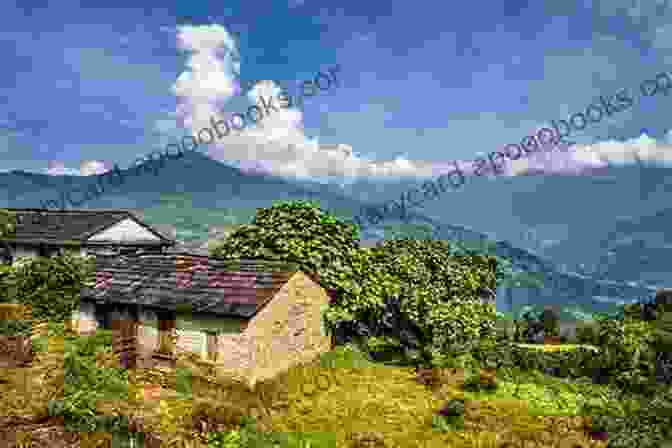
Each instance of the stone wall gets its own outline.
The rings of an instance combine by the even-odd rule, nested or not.
[[[252,337],[242,334],[223,334],[218,336],[219,354],[219,358],[216,364],[216,371],[218,375],[238,377],[242,377],[249,380],[253,367],[252,361],[253,355],[252,349],[254,341]]]
[[[251,341],[254,346],[252,350],[251,371],[252,383],[272,377],[296,364],[311,360],[331,348],[331,337],[326,333],[322,315],[328,304],[328,296],[325,290],[302,272],[297,272],[276,295],[274,299],[252,318],[244,334],[251,337]]]
[[[214,365],[218,375],[243,378],[252,385],[257,381],[272,377],[296,364],[311,360],[331,348],[331,337],[326,332],[322,316],[329,303],[327,292],[306,274],[298,272],[278,291],[273,299],[250,321],[218,318],[214,316],[178,316],[175,323],[176,349],[199,354],[202,360],[207,357],[207,330],[217,331],[217,345],[218,359]],[[135,332],[137,343],[133,348],[141,358],[151,358],[153,353],[158,347],[158,316],[153,311],[140,308],[139,321],[134,323],[136,329],[130,330],[131,316],[121,307],[114,315],[122,323],[124,335],[118,334],[112,339],[128,346],[129,331]],[[80,309],[80,330],[90,331],[96,327],[95,310],[92,304],[83,303]]]

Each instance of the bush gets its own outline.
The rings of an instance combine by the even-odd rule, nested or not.
[[[521,318],[518,322],[518,326],[519,342],[526,343],[533,343],[541,341],[544,330],[544,322],[540,314],[532,310],[528,310],[521,314]]]
[[[442,431],[447,432],[455,429],[460,430],[464,428],[464,423],[465,405],[464,401],[455,399],[449,401],[441,408],[433,419],[433,427]]]
[[[589,322],[581,321],[577,323],[576,333],[576,337],[577,343],[581,344],[590,345],[597,345],[598,341],[598,337],[599,325],[595,322]]]
[[[128,371],[118,368],[99,368],[96,362],[96,355],[111,351],[111,334],[109,330],[99,330],[95,336],[85,337],[64,337],[63,342],[64,356],[63,360],[64,380],[64,397],[60,412],[66,417],[66,424],[70,427],[80,430],[95,431],[100,423],[96,413],[97,405],[99,400],[128,400]]]
[[[80,294],[82,287],[86,286],[93,268],[91,259],[65,253],[67,254],[54,257],[39,257],[22,261],[7,275],[0,277],[0,290],[5,291],[7,302],[25,304],[31,307],[33,320],[63,321],[71,318],[73,312],[79,305]]]
[[[541,319],[545,336],[559,336],[559,314],[556,310],[549,308],[543,310],[541,315]]]
[[[9,336],[30,335],[32,330],[32,321],[28,320],[0,320],[0,336]]]

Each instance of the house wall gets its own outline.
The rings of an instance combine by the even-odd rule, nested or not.
[[[212,331],[218,333],[218,348],[222,341],[222,335],[226,340],[226,335],[240,335],[246,321],[238,318],[231,318],[202,314],[189,314],[176,314],[176,332],[177,338],[176,345],[178,349],[200,354],[203,359],[207,358],[207,332]],[[152,351],[158,349],[158,315],[150,309],[140,309],[138,331],[139,344],[144,352]],[[228,357],[230,348],[226,352]]]
[[[272,377],[298,363],[312,360],[320,354],[329,350],[331,346],[331,338],[324,328],[323,315],[328,306],[329,299],[325,290],[303,273],[298,271],[250,321],[209,315],[176,314],[177,344],[178,349],[199,353],[203,358],[207,358],[207,330],[218,331],[217,340],[219,355],[215,368],[219,375],[244,377],[252,384],[258,381]],[[156,349],[158,340],[158,321],[156,313],[149,309],[140,308],[138,330],[139,352],[147,354]],[[82,302],[80,308],[80,328],[95,328],[96,323],[93,303]],[[114,312],[115,318],[131,318],[129,313],[120,308]],[[88,327],[81,321],[90,322]]]
[[[276,295],[249,323],[244,333],[253,345],[250,376],[252,383],[263,379],[270,378],[296,364],[311,360],[331,348],[331,337],[327,334],[323,321],[323,314],[329,303],[327,292],[315,282],[302,272],[297,272]]]
[[[159,237],[142,226],[135,221],[129,218],[127,218],[105,230],[92,236],[87,240],[92,242],[109,241],[129,242],[142,241],[160,241]]]
[[[144,355],[149,355],[158,348],[158,318],[157,313],[153,310],[141,307],[138,313],[139,318],[138,329],[139,352],[140,352]]]
[[[201,358],[205,358],[206,350],[206,333],[200,329],[198,322],[193,322],[195,320],[179,316],[176,321],[177,335],[177,348],[183,350],[199,354]]]
[[[207,331],[213,331],[217,333],[217,350],[219,354],[219,358],[215,368],[218,375],[248,378],[251,365],[251,342],[250,338],[242,334],[247,321],[243,319],[199,314],[178,315],[176,324],[178,333],[177,345],[180,349],[200,354],[202,359],[207,359]]]
[[[94,334],[98,326],[95,316],[95,303],[88,301],[81,301],[80,304],[79,309],[74,310],[73,315],[73,319],[78,320],[78,332],[81,334]]]

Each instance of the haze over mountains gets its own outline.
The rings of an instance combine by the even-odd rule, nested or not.
[[[606,167],[591,176],[549,176],[537,175],[489,178],[468,177],[462,189],[447,192],[413,212],[414,222],[425,222],[434,229],[435,237],[472,241],[497,240],[496,252],[512,260],[515,268],[543,274],[545,287],[540,290],[514,290],[515,302],[576,304],[602,310],[609,304],[651,294],[655,286],[669,285],[672,280],[664,262],[672,247],[665,239],[665,231],[672,216],[666,205],[669,187],[665,182],[672,169],[648,166]],[[220,234],[217,227],[249,222],[257,207],[268,207],[275,201],[291,199],[313,199],[342,218],[351,218],[364,204],[395,200],[416,181],[359,181],[343,188],[333,185],[283,179],[266,175],[245,173],[197,153],[190,153],[181,160],[168,162],[157,174],[128,175],[123,185],[83,204],[82,208],[124,208],[138,210],[151,224],[169,224],[177,227],[177,238],[203,246],[207,239]],[[0,174],[0,207],[40,207],[41,201],[58,198],[61,190],[95,182],[95,177],[59,176],[12,171]],[[190,211],[180,210],[185,205],[169,205],[174,194],[190,197]],[[362,239],[377,239],[381,235],[374,226]],[[220,213],[215,209],[226,209],[232,212]]]

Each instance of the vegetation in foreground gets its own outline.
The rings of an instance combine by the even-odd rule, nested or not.
[[[102,447],[111,439],[130,447],[128,432],[144,431],[147,447],[159,440],[166,446],[192,446],[197,441],[211,447],[320,447],[411,446],[500,447],[511,446],[654,447],[667,437],[672,410],[672,389],[659,355],[669,352],[672,326],[663,307],[624,310],[624,319],[599,318],[580,335],[571,350],[538,350],[523,346],[535,328],[555,332],[548,318],[515,322],[515,331],[509,332],[494,307],[481,303],[499,278],[508,275],[496,259],[437,241],[395,240],[373,249],[358,249],[356,229],[350,229],[311,205],[290,203],[259,211],[252,225],[241,227],[225,240],[219,250],[234,257],[257,256],[302,262],[305,270],[316,273],[333,298],[328,317],[339,346],[314,362],[294,369],[249,391],[235,382],[216,377],[191,355],[181,355],[176,373],[167,377],[156,371],[125,372],[111,353],[111,333],[102,331],[88,338],[71,335],[62,323],[74,307],[89,264],[74,256],[38,260],[0,273],[0,301],[32,304],[34,318],[47,321],[47,333],[34,337],[35,358],[31,367],[0,370],[0,416],[28,418],[33,425],[60,419],[60,427],[49,442],[39,430],[31,432],[36,446],[65,446],[79,442]],[[14,334],[30,331],[29,321],[3,321],[0,334]],[[8,419],[0,435],[23,438],[20,426]],[[155,384],[161,385],[160,396],[150,397]]]

